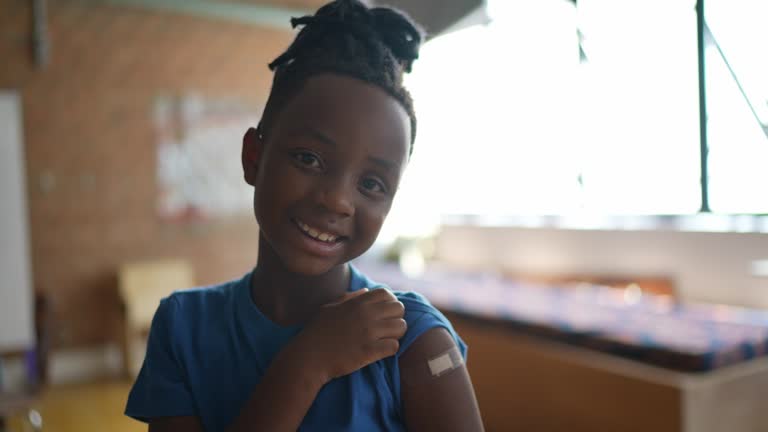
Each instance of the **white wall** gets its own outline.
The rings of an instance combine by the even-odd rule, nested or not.
[[[22,138],[21,103],[18,92],[0,91],[0,207],[0,296],[0,352],[25,349],[33,346],[33,291],[30,267],[29,252],[25,163]]]
[[[764,308],[768,308],[768,275],[758,276],[752,264],[757,260],[768,260],[768,233],[722,233],[706,232],[575,230],[547,228],[530,228],[445,226],[438,235],[437,252],[439,259],[465,267],[483,269],[501,269],[518,273],[578,274],[591,273],[608,275],[657,276],[669,276],[674,280],[679,296],[685,300],[713,302]]]

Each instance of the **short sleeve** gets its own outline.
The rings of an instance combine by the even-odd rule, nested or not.
[[[156,417],[183,416],[196,415],[193,400],[185,377],[184,370],[174,347],[174,330],[173,326],[175,311],[177,304],[172,296],[162,300],[153,318],[149,335],[146,354],[141,370],[130,392],[125,412],[126,415],[144,422]]]
[[[405,305],[405,314],[404,318],[408,327],[406,333],[400,341],[400,347],[397,355],[398,359],[422,334],[433,328],[443,328],[447,330],[454,340],[462,355],[466,360],[467,347],[463,340],[461,339],[447,318],[433,306],[430,304],[426,298],[419,294],[414,292],[396,292],[396,296]]]

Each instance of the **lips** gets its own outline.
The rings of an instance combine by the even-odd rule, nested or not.
[[[313,239],[327,244],[332,245],[340,242],[344,237],[337,233],[318,227],[310,225],[298,219],[293,219],[293,221],[296,225],[304,234]]]

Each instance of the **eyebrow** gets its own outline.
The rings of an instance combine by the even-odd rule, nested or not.
[[[337,143],[329,137],[321,132],[309,127],[305,127],[300,130],[298,134],[304,134],[318,141],[333,147],[337,147]]]
[[[379,166],[387,171],[392,171],[399,167],[399,164],[385,159],[373,157],[369,157],[368,160],[373,163]]]

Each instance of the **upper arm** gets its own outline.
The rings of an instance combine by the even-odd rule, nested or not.
[[[469,375],[464,364],[436,377],[431,372],[428,361],[440,356],[449,350],[456,348],[456,343],[448,331],[440,326],[427,331],[417,338],[400,357],[399,362],[402,401],[403,405],[405,424],[408,430],[474,431],[482,431],[483,427],[476,399]]]
[[[203,432],[203,428],[198,417],[194,416],[181,416],[179,417],[162,417],[151,419],[150,418],[148,430],[150,432]]]

